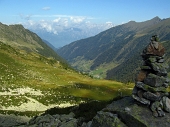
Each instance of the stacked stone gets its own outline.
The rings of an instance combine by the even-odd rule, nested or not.
[[[160,116],[160,117],[165,115],[164,111],[169,112],[170,112],[170,100],[168,97],[167,87],[169,86],[169,80],[167,77],[167,73],[168,65],[165,63],[164,62],[165,50],[161,43],[157,42],[158,40],[157,36],[155,34],[153,37],[152,35],[151,41],[149,44],[143,51],[142,57],[144,62],[140,72],[139,73],[136,78],[135,86],[132,93],[132,97],[136,100],[143,104],[149,105],[152,111],[154,116],[156,117]]]

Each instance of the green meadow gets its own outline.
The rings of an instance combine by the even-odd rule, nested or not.
[[[105,80],[98,79],[94,79],[86,75],[84,75],[62,65],[60,62],[53,58],[48,58],[34,52],[27,53],[26,51],[12,48],[12,47],[3,43],[0,43],[0,98],[1,100],[0,105],[1,109],[6,109],[0,112],[8,112],[9,107],[13,106],[17,107],[22,105],[25,103],[27,104],[32,99],[40,103],[45,106],[54,105],[52,106],[68,103],[72,105],[88,102],[93,100],[104,101],[108,101],[119,96],[123,96],[130,95],[132,91],[134,84],[125,84],[120,82]]]

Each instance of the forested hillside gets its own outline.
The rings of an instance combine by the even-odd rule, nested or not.
[[[68,61],[74,67],[81,71],[85,71],[91,75],[109,79],[115,79],[121,81],[125,81],[125,82],[134,80],[133,76],[140,64],[141,59],[140,54],[144,48],[150,41],[151,36],[157,34],[161,42],[164,42],[170,40],[170,18],[161,20],[158,16],[152,19],[144,22],[139,22],[131,21],[125,24],[114,27],[103,32],[95,36],[85,39],[77,41],[65,46],[58,50],[58,53]]]

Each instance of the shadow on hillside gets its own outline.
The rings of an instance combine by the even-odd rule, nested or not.
[[[81,118],[84,122],[88,122],[88,121],[92,120],[92,119],[96,114],[97,112],[101,110],[113,101],[115,101],[121,99],[121,97],[117,97],[117,98],[112,99],[114,100],[106,101],[93,101],[85,103],[80,104],[76,106],[74,106],[63,108],[56,107],[46,110],[44,114],[41,115],[51,114],[49,115],[62,114],[70,114],[68,113],[73,112],[75,114],[75,118]]]

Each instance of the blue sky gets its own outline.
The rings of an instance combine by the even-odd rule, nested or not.
[[[170,16],[170,0],[0,0],[0,22],[8,24],[23,23],[29,21],[37,21],[44,20],[48,21],[57,19],[58,18],[68,18],[68,17],[72,20],[76,22],[80,22],[85,20],[89,22],[98,23],[113,22],[111,23],[119,25],[117,24],[125,23],[131,20],[133,20],[139,22],[148,20],[156,16],[158,16],[161,18],[169,18]]]

